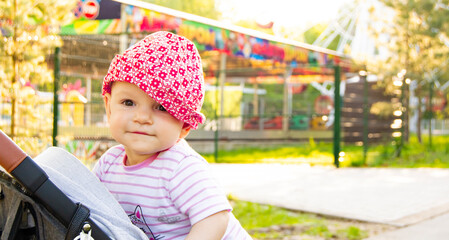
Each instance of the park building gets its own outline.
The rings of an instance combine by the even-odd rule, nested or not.
[[[358,74],[361,69],[349,56],[327,49],[220,22],[156,5],[135,0],[80,0],[74,12],[76,20],[70,24],[61,27],[60,34],[63,44],[58,55],[47,58],[52,69],[56,61],[60,62],[58,69],[60,78],[56,84],[59,96],[57,133],[58,139],[75,142],[92,141],[114,144],[108,130],[101,92],[101,84],[113,57],[150,33],[163,30],[182,35],[193,40],[201,54],[206,87],[206,94],[202,112],[206,115],[206,122],[188,135],[188,141],[201,152],[209,152],[229,148],[265,144],[282,144],[303,141],[335,141],[335,121],[337,116],[341,141],[361,144],[364,112],[372,102],[383,100],[390,101],[392,97],[381,94],[382,90],[374,88],[375,82]],[[390,137],[394,129],[390,128],[393,118],[381,119],[368,113],[370,124],[369,138],[373,141],[380,141]],[[93,144],[70,144],[90,147]],[[368,94],[377,97],[367,101]],[[367,92],[363,92],[364,86],[369,86]],[[340,99],[340,103],[335,104],[335,99]],[[96,147],[107,148],[97,143]]]

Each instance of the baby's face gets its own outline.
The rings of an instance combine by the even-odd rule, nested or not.
[[[105,105],[110,127],[111,133],[114,139],[125,147],[129,165],[133,165],[141,162],[158,152],[169,148],[175,144],[179,139],[185,137],[190,129],[183,127],[183,122],[177,119],[170,114],[157,102],[150,97],[136,85],[125,82],[114,82],[111,90],[111,94],[105,94]]]

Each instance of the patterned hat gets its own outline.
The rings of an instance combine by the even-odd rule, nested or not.
[[[110,65],[108,72],[103,81],[103,95],[111,92],[111,84],[115,81],[128,82],[136,85],[161,105],[174,117],[190,125],[192,129],[196,129],[200,123],[204,123],[205,117],[200,111],[204,100],[204,81],[200,56],[194,44],[189,40],[181,36],[168,32],[161,31],[149,35],[124,52],[122,55],[116,55]]]

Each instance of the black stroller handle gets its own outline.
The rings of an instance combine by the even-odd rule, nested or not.
[[[60,190],[49,178],[43,169],[38,165],[11,140],[4,132],[0,130],[0,165],[25,187],[31,194],[31,195],[36,197],[38,201],[42,203],[48,211],[52,213],[64,226],[70,230],[73,227],[80,228],[80,232],[82,226],[73,226],[74,215],[79,213],[80,205],[75,203]],[[104,239],[111,239],[91,220],[87,218],[87,221],[91,227],[91,233],[93,238],[97,240]]]

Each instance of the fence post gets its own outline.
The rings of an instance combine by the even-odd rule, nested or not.
[[[218,150],[219,132],[224,125],[224,118],[223,120],[224,112],[224,107],[225,109],[224,102],[225,85],[226,77],[226,68],[227,56],[225,53],[221,53],[220,56],[220,67],[218,73],[217,75],[216,73],[216,94],[220,93],[220,98],[218,101],[218,95],[216,95],[216,107],[220,109],[220,112],[218,118],[216,115],[217,123],[217,128],[215,132],[215,162],[218,162]],[[216,114],[218,114],[216,110]]]
[[[368,139],[369,132],[368,128],[369,122],[369,101],[368,97],[369,93],[369,87],[367,79],[367,71],[361,71],[359,72],[359,76],[363,82],[363,132],[363,164],[366,164],[367,160],[368,147],[368,143],[369,137]]]
[[[55,49],[54,56],[54,73],[53,94],[54,99],[53,106],[53,123],[52,142],[53,146],[57,146],[58,125],[59,110],[58,107],[59,103],[58,102],[58,89],[60,77],[60,47],[56,47]]]
[[[218,161],[218,151],[219,125],[218,109],[219,103],[219,77],[220,71],[216,71],[215,76],[215,100],[214,115],[215,125],[216,123],[214,134],[214,162],[217,163]]]
[[[432,147],[432,120],[434,116],[433,111],[433,102],[432,104],[433,98],[433,94],[434,80],[432,79],[429,84],[429,100],[428,104],[429,122],[428,132],[429,134],[429,151]]]
[[[338,169],[339,167],[340,150],[341,130],[340,121],[342,120],[340,119],[341,113],[341,107],[340,86],[340,71],[341,69],[339,65],[338,65],[334,67],[334,119],[334,135],[333,139],[334,153],[334,164]]]

